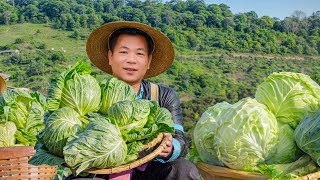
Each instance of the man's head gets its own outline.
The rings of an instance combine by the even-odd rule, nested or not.
[[[109,64],[112,70],[112,75],[132,85],[140,84],[150,66],[151,61],[152,57],[153,43],[151,38],[145,33],[139,30],[130,28],[130,29],[126,28],[124,29],[120,29],[114,32],[109,39],[109,47],[108,56]]]
[[[114,74],[113,70],[112,63],[110,63],[110,57],[114,59],[115,51],[116,47],[119,43],[119,39],[124,40],[128,43],[127,38],[120,38],[124,36],[142,40],[142,44],[145,44],[145,48],[148,61],[150,63],[143,77],[143,78],[147,78],[155,76],[162,73],[166,70],[172,65],[174,57],[174,52],[172,44],[170,40],[161,32],[156,29],[144,24],[135,22],[125,21],[118,21],[116,22],[111,22],[103,25],[98,28],[91,33],[88,39],[86,47],[87,53],[92,63],[96,65],[100,69],[109,74]]]

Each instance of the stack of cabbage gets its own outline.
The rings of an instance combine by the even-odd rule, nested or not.
[[[34,146],[37,140],[36,136],[44,127],[44,122],[43,118],[46,108],[46,98],[38,92],[36,92],[29,90],[22,90],[13,89],[7,90],[4,94],[0,95],[0,147],[19,146],[23,145],[28,146]]]
[[[47,99],[49,112],[45,119],[45,128],[39,136],[39,141],[36,154],[30,159],[29,163],[36,165],[44,164],[53,165],[60,165],[66,163],[68,167],[77,169],[76,174],[78,174],[84,170],[90,168],[110,168],[131,162],[137,159],[139,154],[142,150],[144,144],[152,140],[161,132],[174,133],[171,113],[166,108],[160,108],[157,102],[136,99],[136,94],[131,86],[115,78],[109,78],[100,83],[90,74],[90,66],[80,61],[76,65],[53,80],[50,85]]]
[[[320,112],[320,86],[316,83],[308,76],[300,73],[284,72],[280,73],[274,73],[267,78],[263,83],[258,86],[254,99],[250,98],[245,98],[234,104],[229,104],[225,102],[215,104],[204,112],[197,123],[193,133],[193,146],[188,155],[188,158],[195,162],[202,161],[212,165],[225,166],[233,169],[249,171],[257,171],[267,175],[272,178],[282,178],[287,179],[296,176],[307,174],[315,171],[319,168],[310,157],[316,160],[319,166],[320,152],[320,120],[319,116]],[[312,117],[307,119],[302,121],[303,117]],[[310,155],[305,155],[299,148]],[[312,116],[319,110],[315,117]]]

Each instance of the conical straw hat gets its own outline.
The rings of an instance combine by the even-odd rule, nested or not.
[[[144,77],[145,78],[153,77],[160,74],[166,70],[172,65],[174,58],[174,51],[173,46],[171,42],[167,36],[158,30],[150,26],[141,23],[128,21],[117,21],[105,24],[101,26],[92,32],[89,37],[87,42],[86,47],[87,54],[93,64],[100,69],[108,74],[112,74],[112,69],[108,62],[108,52],[109,48],[108,46],[109,38],[113,32],[119,29],[124,28],[134,28],[143,31],[149,35],[152,39],[154,43],[154,50],[152,55],[152,59],[150,67],[146,73]]]
[[[6,82],[2,76],[0,76],[0,94],[4,94],[3,93],[7,88]]]

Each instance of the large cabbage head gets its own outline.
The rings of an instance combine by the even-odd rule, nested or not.
[[[132,100],[136,99],[136,94],[133,88],[128,84],[116,78],[112,77],[113,78],[105,79],[101,84],[101,88],[102,94],[100,112],[104,114],[105,114],[109,111],[108,110],[114,103],[125,100]]]
[[[14,123],[9,121],[2,123],[0,123],[0,147],[5,147],[14,146],[15,144],[16,139],[15,138],[15,134],[17,130],[17,129]]]
[[[120,131],[117,126],[107,121],[91,121],[88,125],[84,132],[79,134],[74,137],[70,137],[70,139],[63,151],[65,160],[68,165],[73,168],[77,168],[76,173],[78,174],[84,170],[90,168],[109,168],[118,166],[124,163],[125,159],[127,155],[127,146],[122,138]]]
[[[280,121],[285,124],[289,124],[294,130],[296,127],[303,118],[307,114],[311,115],[315,113],[320,106],[320,86],[315,82],[308,76],[300,73],[286,72],[281,72],[279,73],[274,73],[268,77],[265,81],[258,86],[255,96],[256,100],[261,103],[267,106],[275,115],[278,121]]]
[[[309,155],[310,155],[313,160],[320,166],[320,108],[316,113],[315,115],[308,117],[306,116],[300,123],[295,130],[294,134],[295,140],[299,148]]]
[[[95,112],[99,110],[100,103],[101,97],[101,90],[100,86],[98,82],[94,77],[90,75],[90,66],[80,61],[74,65],[75,66],[68,70],[62,73],[57,77],[51,80],[48,92],[48,107],[50,111],[54,111],[61,107],[71,107],[81,115],[83,116],[91,112]]]
[[[218,159],[217,155],[216,150],[214,146],[214,139],[216,131],[218,126],[217,119],[218,116],[223,113],[231,106],[230,104],[226,102],[221,102],[223,103],[218,103],[213,106],[208,108],[201,116],[197,123],[193,132],[193,140],[197,151],[201,160],[202,161],[209,164],[222,166],[224,164]]]
[[[114,104],[109,108],[108,112],[108,116],[112,122],[113,123],[119,126],[120,130],[123,131],[129,131],[132,129],[137,128],[135,129],[143,128],[145,124],[146,124],[148,120],[148,116],[150,112],[150,105],[148,101],[149,100],[143,100],[138,99],[131,101],[127,100],[121,101]]]
[[[233,169],[237,169],[241,170],[253,167],[260,163],[264,162],[270,151],[277,141],[278,137],[278,129],[277,122],[273,114],[269,111],[265,105],[258,103],[255,99],[245,98],[232,105],[223,113],[217,118],[218,127],[213,142],[217,152],[218,159],[224,163],[227,166]]]
[[[61,157],[63,157],[63,148],[66,144],[70,136],[74,135],[83,131],[83,124],[81,120],[82,120],[79,114],[71,108],[69,107],[65,107],[57,110],[52,113],[45,122],[45,127],[43,136],[43,140],[45,145],[50,152],[55,155]]]

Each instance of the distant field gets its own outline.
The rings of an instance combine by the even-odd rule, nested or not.
[[[47,49],[52,49],[52,48],[56,51],[60,51],[65,52],[65,56],[71,56],[75,55],[86,56],[85,47],[86,39],[81,39],[77,40],[69,37],[74,32],[70,31],[63,31],[50,28],[48,24],[35,24],[25,23],[23,24],[19,24],[7,26],[0,26],[0,46],[4,46],[9,44],[13,44],[17,38],[20,38],[26,42],[30,43],[38,42],[36,43],[41,43],[45,44]],[[22,51],[27,49],[27,47],[18,47]]]

